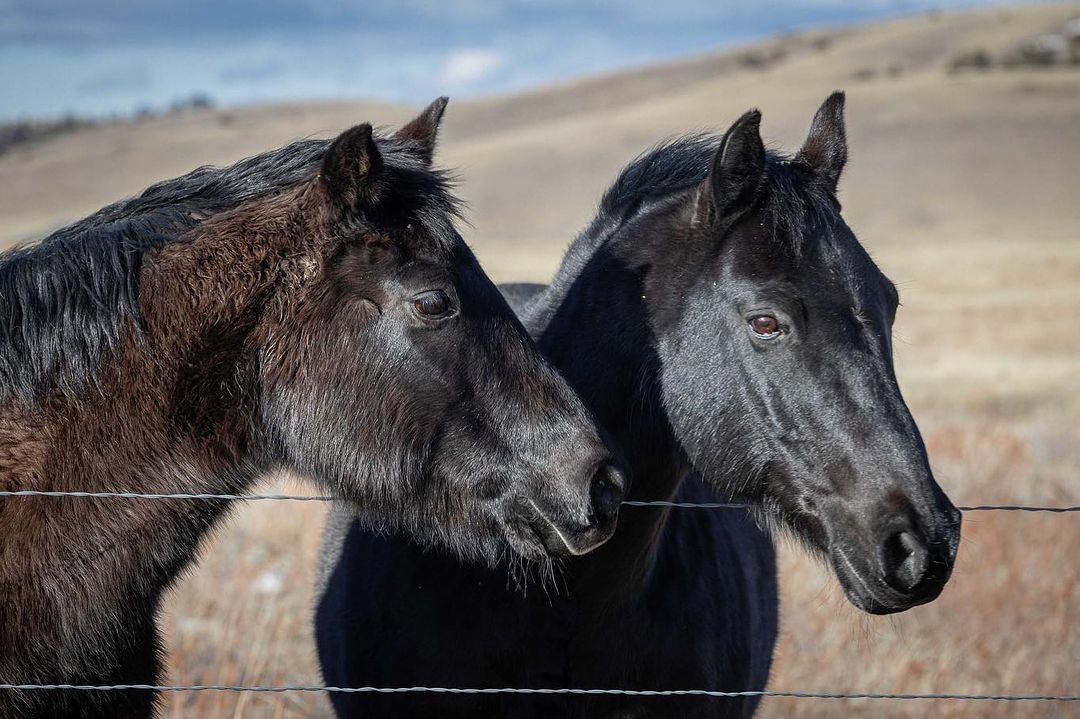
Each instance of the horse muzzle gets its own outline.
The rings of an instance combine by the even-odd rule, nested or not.
[[[928,531],[906,514],[878,524],[870,534],[873,539],[868,551],[856,551],[857,543],[845,540],[842,535],[831,539],[828,553],[833,567],[849,600],[857,607],[871,614],[888,614],[903,611],[936,599],[949,579],[956,560],[960,535],[960,512],[950,504],[938,522],[935,531]]]
[[[615,531],[619,508],[628,489],[628,482],[622,470],[608,462],[603,462],[593,474],[588,485],[588,496],[584,503],[561,510],[551,503],[529,498],[519,505],[521,509],[520,516],[551,556],[579,556],[594,550],[608,540]]]

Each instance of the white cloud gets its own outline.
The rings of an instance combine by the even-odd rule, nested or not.
[[[461,87],[471,85],[488,77],[502,65],[504,58],[499,52],[490,49],[476,48],[465,48],[452,51],[448,56],[440,74],[440,82],[447,87]]]

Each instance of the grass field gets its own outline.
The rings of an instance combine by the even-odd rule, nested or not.
[[[763,132],[778,146],[796,148],[818,103],[834,88],[847,89],[851,160],[840,190],[846,218],[902,292],[896,359],[901,385],[924,434],[939,481],[957,504],[1002,503],[1080,504],[1080,69],[1066,68],[948,72],[951,59],[974,48],[1000,54],[1080,13],[1078,4],[921,16],[866,26],[812,31],[717,55],[558,86],[518,96],[451,104],[439,160],[458,168],[472,226],[462,230],[497,280],[544,280],[551,275],[567,242],[587,220],[604,186],[624,162],[660,138],[695,129],[723,127],[752,105],[764,110]],[[980,513],[965,516],[964,538],[954,578],[938,602],[889,618],[870,618],[845,603],[836,581],[802,552],[782,541],[782,634],[770,688],[816,691],[1011,693],[1079,693],[1080,674],[1080,519],[1075,515]],[[201,564],[174,590],[167,605],[171,683],[319,684],[310,629],[312,580],[324,508],[311,503],[261,503],[241,507],[205,544]],[[205,162],[226,163],[301,135],[326,135],[364,119],[392,125],[408,116],[410,107],[345,103],[218,110],[84,129],[0,156],[0,243],[26,240],[158,180]],[[1046,704],[917,703],[770,699],[762,704],[762,717],[897,716],[1032,717],[1080,716],[1080,707]],[[329,707],[322,696],[209,694],[169,696],[166,717],[326,717]],[[278,477],[259,488],[311,491],[295,480]],[[775,59],[763,65],[747,61],[751,53]]]

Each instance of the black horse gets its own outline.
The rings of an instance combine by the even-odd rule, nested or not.
[[[900,611],[936,598],[951,573],[959,537],[960,515],[934,482],[920,435],[899,393],[892,366],[891,328],[898,303],[896,289],[869,258],[841,217],[835,191],[846,157],[842,94],[836,93],[820,107],[803,148],[792,158],[764,151],[756,110],[741,117],[723,137],[691,136],[657,148],[631,163],[604,196],[598,217],[571,246],[551,286],[508,286],[504,290],[547,356],[560,367],[622,447],[634,473],[630,499],[699,502],[725,498],[754,505],[758,521],[787,528],[828,557],[850,601],[872,614]],[[404,538],[370,535],[343,511],[329,518],[315,628],[324,676],[329,685],[759,690],[766,684],[777,630],[777,592],[772,544],[744,510],[636,508],[627,508],[612,541],[590,556],[568,561],[555,586],[521,595],[498,573],[419,548]],[[589,696],[333,695],[339,716],[749,716],[758,700]]]
[[[142,196],[112,205],[33,246],[0,256],[0,490],[231,494],[243,492],[265,472],[286,467],[347,501],[373,524],[400,527],[473,560],[585,553],[610,536],[625,484],[585,405],[543,357],[453,227],[456,206],[446,174],[430,166],[444,99],[393,135],[376,136],[365,123],[332,141],[303,141],[222,169],[205,168],[150,188]],[[25,496],[0,498],[0,684],[157,684],[162,647],[154,620],[162,594],[194,557],[201,537],[225,514],[228,500],[136,500]],[[0,690],[0,717],[147,717],[154,711],[151,691]]]

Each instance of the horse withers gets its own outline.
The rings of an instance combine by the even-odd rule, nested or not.
[[[574,241],[550,286],[513,285],[502,288],[546,355],[563,371],[623,449],[633,472],[632,501],[747,502],[761,525],[788,530],[829,558],[851,602],[873,614],[904,610],[937,597],[951,573],[959,536],[959,515],[934,481],[918,431],[897,387],[892,364],[891,328],[898,301],[895,289],[867,255],[841,216],[835,190],[847,155],[841,94],[821,105],[802,149],[794,157],[764,151],[756,111],[745,115],[722,136],[689,136],[661,145],[630,163],[603,197],[597,219]],[[777,633],[778,601],[772,543],[743,510],[627,507],[612,540],[591,555],[566,562],[553,587],[523,595],[507,585],[505,573],[467,564],[397,536],[373,536],[344,511],[331,513],[325,538],[315,630],[324,677],[330,685],[754,691],[765,689]],[[755,710],[758,698],[381,694],[332,694],[339,716],[554,716],[747,717]]]
[[[392,135],[375,134],[369,124],[355,126],[332,141],[301,141],[223,169],[203,168],[104,209],[32,246],[0,256],[0,490],[240,494],[267,471],[283,468],[307,477],[347,502],[374,525],[401,528],[474,561],[584,554],[609,538],[626,484],[585,405],[544,359],[453,227],[457,208],[447,175],[430,165],[444,99]],[[157,684],[163,651],[155,620],[161,595],[194,556],[199,540],[229,506],[227,500],[165,500],[28,496],[0,498],[0,684]],[[156,697],[151,691],[0,690],[0,715],[7,717],[143,717],[152,715]]]

